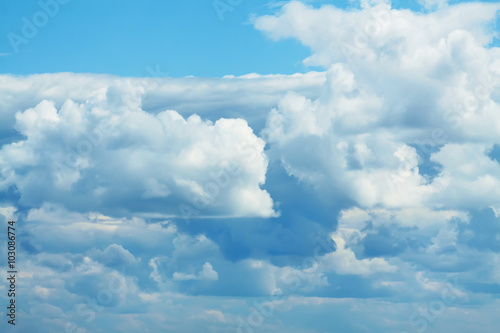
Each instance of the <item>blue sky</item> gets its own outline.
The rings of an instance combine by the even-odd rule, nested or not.
[[[193,0],[183,1],[144,1],[140,5],[135,1],[90,1],[69,1],[57,10],[64,15],[56,15],[48,20],[47,24],[39,28],[35,38],[29,38],[29,43],[20,45],[18,54],[3,57],[0,66],[0,72],[22,74],[66,72],[91,73],[105,73],[126,76],[146,76],[152,71],[147,68],[158,68],[163,75],[178,77],[191,75],[205,77],[220,77],[224,75],[241,75],[249,73],[270,74],[276,73],[289,74],[311,70],[300,62],[308,55],[308,50],[295,40],[288,40],[275,43],[263,37],[250,23],[252,16],[272,13],[281,2],[264,0],[234,2],[235,5],[227,5],[228,10],[221,9],[220,17],[212,1]],[[1,5],[1,35],[6,36],[11,32],[22,36],[23,16],[31,22],[34,15],[42,9],[37,1],[31,0],[20,3],[4,0]],[[355,4],[345,1],[333,1],[319,0],[310,2],[315,6],[329,3],[341,8],[353,8]],[[416,10],[423,10],[416,1],[401,1],[393,4],[395,8],[408,8]],[[0,53],[6,54],[15,53],[8,38],[0,38]]]
[[[1,332],[187,332],[388,333],[497,332],[500,324],[500,53],[498,42],[499,3],[426,0],[392,3],[376,0],[355,2],[222,0],[218,5],[233,9],[218,14],[212,1],[105,1],[47,0],[0,3],[0,160],[0,258],[7,258],[7,221],[17,220],[17,326],[6,323],[7,283],[0,284]],[[46,3],[60,4],[54,16],[45,14]],[[24,26],[45,19],[36,32]]]
[[[126,76],[145,76],[147,67],[160,66],[161,70],[172,76],[186,76],[190,75],[214,77],[231,74],[238,75],[254,72],[265,74],[302,72],[306,69],[301,64],[301,60],[308,52],[296,42],[272,43],[263,38],[249,23],[249,14],[259,14],[271,12],[268,1],[243,1],[231,11],[224,12],[221,20],[211,1],[190,0],[174,2],[168,1],[144,1],[140,5],[135,1],[86,1],[71,1],[60,9],[63,14],[55,16],[28,45],[21,47],[18,55],[2,59],[1,72],[25,74],[70,71],[77,72],[108,73]],[[7,1],[2,3],[2,36],[11,31],[19,33],[23,24],[20,18],[33,16],[40,8],[36,1],[27,1],[20,4]],[[8,40],[2,38],[0,46],[2,53],[9,53],[13,50]],[[271,64],[268,59],[275,59]]]

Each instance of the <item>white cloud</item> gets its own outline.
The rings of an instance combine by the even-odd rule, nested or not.
[[[364,9],[348,11],[329,6],[314,9],[298,2],[290,2],[278,14],[259,17],[255,21],[255,27],[274,39],[295,38],[312,49],[312,56],[305,60],[309,64],[327,66],[327,81],[319,98],[313,99],[294,93],[287,94],[269,115],[262,136],[272,144],[269,156],[280,161],[290,175],[311,184],[323,195],[338,201],[346,196],[361,206],[410,207],[432,206],[440,208],[474,207],[489,207],[500,198],[495,188],[498,164],[488,159],[484,152],[499,142],[497,134],[500,129],[499,105],[493,91],[500,81],[500,73],[497,69],[499,49],[487,47],[493,36],[493,31],[484,27],[495,18],[499,4],[469,3],[446,7],[424,15],[405,10],[394,10],[387,4],[367,5]],[[434,154],[431,159],[443,167],[441,175],[432,181],[420,172],[421,149],[432,148],[437,150],[443,145],[453,143],[456,150],[465,149],[476,157],[469,160],[471,174],[465,183],[465,175],[459,175],[445,154],[451,147]],[[467,186],[473,199],[464,195]],[[477,143],[466,149],[465,142]],[[480,165],[489,165],[487,173]],[[457,163],[466,163],[464,158]],[[447,177],[452,172],[454,179]]]
[[[254,23],[256,28],[262,31],[275,40],[287,38],[294,38],[312,49],[313,55],[305,61],[310,64],[327,66],[338,61],[357,61],[356,56],[351,59],[345,59],[347,54],[359,56],[367,61],[380,60],[390,60],[401,57],[404,61],[407,55],[418,55],[420,50],[426,49],[427,45],[438,42],[442,38],[458,30],[466,30],[478,38],[478,42],[483,45],[489,42],[493,36],[493,31],[484,29],[481,24],[494,18],[499,5],[492,3],[467,3],[449,7],[426,15],[422,15],[406,10],[391,10],[390,5],[384,3],[372,6],[367,6],[362,10],[355,10],[349,11],[326,5],[318,9],[314,9],[297,1],[293,1],[283,7],[282,11],[277,15],[269,15],[258,17]]]
[[[16,114],[16,128],[26,139],[3,146],[0,152],[1,188],[6,189],[14,185],[21,192],[22,202],[31,205],[40,205],[46,202],[54,202],[83,211],[105,207],[113,214],[133,205],[135,210],[181,217],[181,205],[186,205],[200,216],[220,215],[239,216],[274,216],[273,202],[269,194],[259,187],[265,183],[267,159],[263,151],[265,143],[255,135],[243,119],[220,119],[213,123],[194,115],[186,119],[175,111],[167,110],[155,115],[142,111],[136,99],[129,99],[135,92],[125,89],[114,88],[107,91],[99,91],[87,102],[80,105],[68,99],[58,111],[51,102],[43,101],[35,107]],[[125,207],[120,200],[126,199],[128,203]]]
[[[203,318],[209,320],[215,320],[221,322],[226,322],[225,316],[224,315],[221,311],[215,310],[205,310],[201,316],[201,318]]]
[[[417,0],[419,4],[420,4],[423,6],[427,9],[440,9],[448,5],[449,0]]]
[[[332,271],[338,274],[350,274],[366,276],[381,272],[388,272],[393,273],[397,271],[397,267],[386,262],[386,260],[382,258],[362,259],[357,259],[353,251],[347,248],[345,240],[341,236],[333,235],[332,238],[335,242],[337,246],[336,251],[326,254],[319,262],[324,265],[321,269],[325,271]]]
[[[16,220],[16,214],[17,208],[12,206],[0,206],[0,214],[4,216],[7,220]]]
[[[500,198],[500,164],[486,156],[487,149],[484,145],[469,143],[471,144],[447,144],[438,152],[431,156],[431,160],[435,161],[443,166],[443,172],[433,181],[438,192],[430,198],[440,203],[444,203],[450,207],[458,207],[464,209],[471,209],[479,207],[488,207],[497,203]]]
[[[261,126],[262,116],[266,114],[271,107],[275,106],[284,93],[291,90],[313,97],[318,95],[318,89],[326,80],[323,72],[311,72],[305,74],[283,75],[253,75],[252,79],[245,77],[207,78],[124,78],[108,75],[63,73],[22,76],[0,75],[0,91],[3,97],[0,106],[3,111],[0,115],[0,129],[10,133],[15,122],[14,114],[35,106],[44,100],[53,101],[58,110],[68,98],[78,104],[84,103],[98,91],[109,89],[119,92],[123,89],[136,93],[136,97],[128,101],[140,103],[142,109],[148,112],[157,113],[166,110],[177,110],[185,119],[195,113],[214,121],[222,117],[231,118],[244,117],[253,126]]]
[[[215,271],[210,263],[206,262],[203,266],[201,270],[197,275],[191,274],[187,274],[180,272],[174,272],[173,277],[174,280],[182,281],[189,280],[218,280],[218,273]]]

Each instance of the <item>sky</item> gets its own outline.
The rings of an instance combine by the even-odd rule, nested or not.
[[[7,276],[8,221],[16,221],[16,297],[9,296],[10,282],[0,283],[1,332],[196,332],[387,333],[497,332],[500,322],[500,56],[497,1],[464,2],[435,0],[389,2],[381,0],[345,1],[111,1],[43,0],[0,3],[0,265]],[[15,326],[8,322],[11,298],[16,304]]]
[[[308,71],[312,69],[301,62],[310,51],[295,39],[283,40],[276,43],[266,38],[252,26],[252,19],[258,16],[275,12],[285,1],[253,0],[235,0],[231,2],[203,0],[167,1],[155,1],[149,0],[141,2],[126,0],[94,1],[63,1],[57,6],[44,5],[45,1],[31,0],[19,2],[7,0],[0,3],[0,34],[6,38],[0,38],[0,52],[3,56],[0,65],[0,72],[27,75],[37,73],[75,72],[80,73],[101,73],[139,77],[148,76],[152,72],[174,77],[192,76],[203,77],[221,77],[225,75],[242,75],[250,73],[267,74],[290,74]],[[307,1],[313,5],[332,4],[340,8],[355,8],[358,4],[347,1],[315,0]],[[408,8],[421,12],[429,11],[414,0],[393,2],[393,8]],[[33,17],[39,24],[32,30],[25,28],[29,38],[22,40],[7,35],[11,33],[23,38],[23,27],[28,26],[22,18],[33,24]],[[37,15],[40,11],[48,13],[47,17]]]

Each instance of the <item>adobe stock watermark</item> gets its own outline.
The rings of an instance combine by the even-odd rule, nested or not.
[[[110,118],[104,118],[93,128],[83,133],[83,137],[78,141],[74,147],[68,148],[63,163],[56,161],[55,165],[57,181],[62,184],[65,178],[63,176],[69,176],[83,163],[85,159],[90,157],[98,146],[102,144],[105,139],[110,133],[112,128],[112,124]],[[129,92],[123,94],[119,102],[114,105],[108,105],[108,108],[124,108],[128,110],[136,109],[141,106],[142,100],[143,87],[138,85],[134,85]],[[154,68],[149,65],[145,67],[145,72],[159,84],[161,83],[161,78],[166,76],[169,73],[161,71],[159,63]]]
[[[212,4],[214,9],[218,16],[221,21],[225,20],[224,19],[224,16],[226,12],[231,12],[244,1],[242,0],[214,0]]]
[[[68,148],[63,163],[56,161],[55,163],[56,175],[58,183],[63,184],[67,176],[71,176],[74,171],[78,169],[81,164],[83,164],[85,159],[90,157],[94,151],[94,149],[102,143],[106,134],[111,130],[111,125],[109,119],[104,119],[91,131],[82,133],[85,138],[80,139],[77,143],[74,149]]]
[[[424,333],[428,328],[430,324],[436,321],[436,319],[461,298],[463,298],[468,302],[468,296],[457,289],[458,285],[458,279],[455,275],[454,281],[448,281],[444,283],[444,287],[440,291],[439,296],[429,302],[422,307],[419,308],[409,316],[408,323],[415,329],[410,332],[406,331],[400,333],[409,333],[413,332]]]
[[[328,253],[335,251],[336,247],[332,239],[328,244],[324,239],[317,237],[317,245],[314,251],[314,255],[310,257],[307,257],[303,260],[301,269],[289,269],[282,280],[284,282],[288,285],[287,289],[287,293],[294,293],[307,279],[307,275],[302,271],[306,270],[310,273],[314,273],[320,264],[318,258]],[[251,309],[250,313],[246,318],[238,317],[239,326],[236,329],[236,333],[252,333],[264,324],[265,319],[270,317],[275,313],[278,303],[286,299],[286,293],[281,292],[271,296],[264,301],[260,302],[255,301]]]
[[[356,33],[353,38],[352,43],[342,42],[339,47],[342,54],[347,62],[351,61],[354,55],[360,56],[363,51],[367,50],[369,41],[379,35],[384,27],[388,26],[393,21],[395,13],[389,8],[377,6],[375,7],[371,7],[367,10],[369,17],[364,23],[361,30]]]
[[[112,272],[111,278],[106,287],[98,291],[94,298],[88,299],[86,303],[79,304],[75,307],[75,311],[78,317],[82,318],[86,324],[92,323],[95,319],[98,313],[102,312],[106,306],[111,305],[114,299],[126,291],[126,284],[124,281],[124,277],[119,276],[117,272]],[[65,326],[65,333],[87,333],[86,329],[74,322],[68,322]]]
[[[447,125],[448,123],[453,131],[457,129],[463,124],[464,120],[476,113],[482,103],[486,102],[490,98],[490,94],[496,89],[494,87],[497,83],[488,78],[483,76],[478,79],[479,83],[474,88],[472,94],[467,96],[455,104],[443,113],[443,119]],[[428,138],[421,140],[416,140],[417,150],[421,157],[430,157],[437,147],[443,145],[447,142],[449,137],[446,133],[446,128],[438,127],[432,130],[431,134]]]
[[[283,119],[283,116],[278,113],[274,108],[266,121],[266,127],[261,131],[261,135],[268,143],[272,142],[277,138],[278,138],[284,134],[285,123]]]
[[[153,69],[150,65],[146,66],[145,70],[147,73],[149,75],[147,76],[155,79],[156,83],[160,84],[162,83],[161,79],[168,76],[170,74],[167,72],[163,72],[160,68],[160,64],[156,64],[156,65]]]
[[[484,77],[480,77],[477,84],[470,95],[465,96],[461,101],[457,101],[454,105],[445,111],[442,115],[444,122],[444,126],[433,128],[428,137],[424,139],[418,139],[411,143],[415,145],[415,150],[419,159],[427,159],[441,146],[449,142],[449,130],[456,130],[463,125],[464,121],[479,110],[481,103],[485,103],[489,98],[494,89],[495,82],[488,78]],[[389,186],[393,188],[398,184],[404,184],[405,180],[412,176],[417,170],[419,162],[414,159],[413,154],[396,154],[400,161],[399,168],[393,172],[385,172],[384,178]]]
[[[9,41],[15,54],[19,53],[21,44],[22,45],[28,44],[30,40],[36,37],[41,29],[47,25],[51,19],[55,17],[59,12],[60,6],[68,3],[72,0],[42,0],[38,1],[39,8],[41,9],[34,13],[32,17],[29,18],[25,16],[21,18],[23,24],[21,28],[20,34],[12,32],[7,33],[7,38]]]

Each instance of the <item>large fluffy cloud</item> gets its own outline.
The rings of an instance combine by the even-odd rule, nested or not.
[[[239,77],[229,76],[222,78],[197,78],[193,77],[177,78],[159,77],[157,71],[152,71],[149,78],[125,78],[107,75],[66,73],[44,74],[25,76],[0,75],[0,89],[2,96],[0,103],[2,111],[0,115],[1,140],[6,133],[11,136],[16,133],[12,128],[15,122],[14,114],[34,106],[44,100],[49,100],[55,103],[56,108],[60,108],[66,100],[70,99],[77,103],[83,103],[98,90],[113,87],[126,87],[140,97],[141,108],[146,111],[156,113],[166,110],[176,110],[186,118],[195,113],[214,122],[221,117],[232,118],[244,117],[253,126],[263,126],[262,115],[267,113],[269,108],[273,107],[286,91],[292,90],[301,92],[307,96],[314,97],[318,95],[318,88],[324,83],[325,77],[323,72],[312,72],[304,74],[284,75],[265,75],[250,74]]]
[[[272,143],[270,154],[279,158],[290,174],[315,186],[332,198],[347,195],[362,206],[384,205],[391,207],[402,207],[428,205],[439,207],[457,206],[455,193],[460,192],[461,206],[489,207],[500,198],[495,191],[499,165],[485,155],[497,142],[500,123],[497,87],[500,78],[498,68],[498,48],[488,46],[494,34],[486,25],[496,17],[499,4],[470,3],[452,6],[424,15],[405,10],[393,10],[387,3],[348,12],[331,6],[315,9],[294,1],[284,7],[278,15],[257,18],[254,25],[274,39],[295,38],[311,48],[313,55],[305,62],[328,67],[327,80],[320,98],[312,100],[297,94],[288,94],[269,115],[263,135]],[[429,159],[441,166],[439,176],[432,180],[419,170],[419,164]],[[460,191],[455,187],[465,181]]]
[[[98,210],[124,213],[128,211],[158,213],[174,216],[211,215],[248,216],[270,216],[274,215],[272,198],[258,186],[264,185],[268,158],[263,154],[264,142],[256,136],[243,119],[220,119],[213,123],[194,114],[185,120],[178,112],[169,110],[153,115],[142,110],[132,90],[113,88],[103,91],[99,91],[85,103],[79,104],[68,99],[58,111],[52,102],[43,101],[33,108],[16,114],[16,128],[26,138],[3,146],[0,152],[1,184],[2,190],[15,186],[21,195],[20,203],[31,206],[41,205],[45,202],[56,202],[80,211]]]

